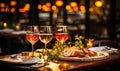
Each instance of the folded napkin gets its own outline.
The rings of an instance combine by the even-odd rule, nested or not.
[[[100,52],[103,51],[101,52],[113,53],[117,51],[119,49],[115,48],[111,48],[106,46],[101,46],[97,47],[93,47],[88,49],[91,50]]]

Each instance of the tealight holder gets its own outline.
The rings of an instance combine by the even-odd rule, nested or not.
[[[85,39],[86,43],[86,47],[89,48],[89,47],[93,47],[93,45],[94,39],[88,38],[90,39]]]

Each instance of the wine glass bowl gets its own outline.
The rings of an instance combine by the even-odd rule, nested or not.
[[[68,37],[68,33],[67,26],[63,25],[56,26],[57,30],[56,29],[55,37],[57,40],[58,41],[62,44],[66,41],[67,41]]]
[[[26,36],[26,40],[32,44],[32,56],[34,56],[34,45],[39,39],[39,30],[38,26],[34,25],[30,25],[32,26],[27,26],[27,30],[25,31],[27,31]]]
[[[43,42],[45,44],[49,43],[52,39],[53,35],[51,30],[51,26],[41,26],[40,29],[40,37],[39,37],[42,43]]]

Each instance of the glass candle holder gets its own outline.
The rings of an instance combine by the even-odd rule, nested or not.
[[[93,45],[94,39],[88,38],[90,39],[85,39],[86,43],[86,47],[89,47],[87,48],[92,47],[93,47]]]

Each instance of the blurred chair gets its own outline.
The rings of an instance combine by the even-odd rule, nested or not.
[[[119,42],[116,40],[94,40],[94,44],[92,45],[97,46],[105,46],[118,48],[118,46]]]

